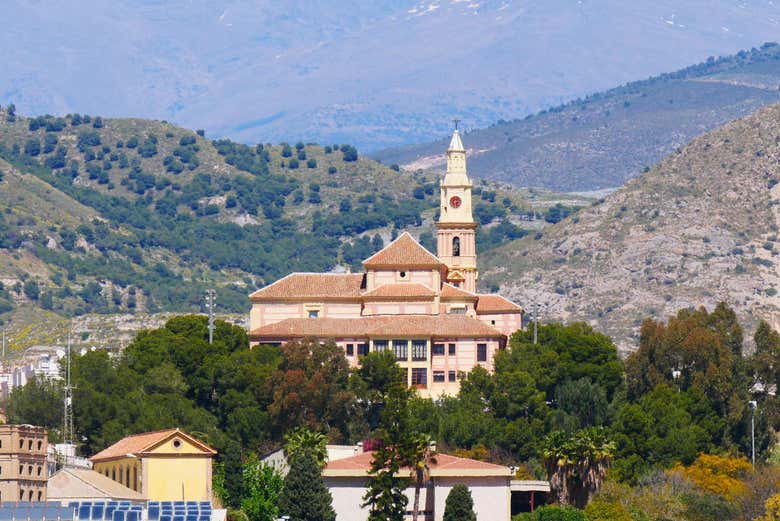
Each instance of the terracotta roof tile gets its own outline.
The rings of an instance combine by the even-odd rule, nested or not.
[[[364,274],[329,274],[307,273],[293,273],[257,291],[250,295],[250,299],[254,301],[304,298],[313,299],[359,299],[362,289]]]
[[[434,477],[439,476],[503,476],[510,477],[512,473],[509,467],[489,463],[466,458],[461,458],[445,454],[436,454],[436,462],[430,465],[430,475]],[[366,452],[354,456],[328,462],[323,471],[323,475],[327,477],[340,476],[363,476],[370,470],[373,452]]]
[[[520,306],[499,295],[488,295],[478,295],[479,301],[478,299],[476,310],[478,314],[484,314],[504,312],[515,313],[520,313],[523,311]]]
[[[416,283],[393,283],[382,285],[369,292],[364,293],[362,297],[369,298],[381,298],[396,299],[419,298],[425,298],[429,300],[436,296],[436,292],[427,286]]]
[[[446,283],[443,283],[441,291],[441,297],[444,299],[452,299],[473,300],[477,300],[478,296],[474,294]]]
[[[442,265],[441,261],[434,255],[417,242],[408,232],[404,232],[395,240],[374,255],[363,261],[363,265],[367,267],[392,266],[404,266],[427,267],[436,268]]]
[[[169,429],[151,432],[128,436],[118,441],[90,458],[93,462],[103,460],[119,458],[123,458],[128,454],[137,454],[146,452],[175,434],[200,447],[205,453],[216,454],[216,451],[194,438],[188,435],[177,428],[178,429]]]
[[[500,331],[473,318],[461,315],[385,315],[346,319],[326,318],[291,318],[255,329],[249,334],[253,340],[299,338],[355,338],[405,336],[448,338],[502,338],[506,337]]]

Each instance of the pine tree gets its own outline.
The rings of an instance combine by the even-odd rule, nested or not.
[[[290,521],[335,521],[336,517],[335,512],[332,507],[332,496],[326,487],[321,475],[321,469],[312,451],[302,451],[290,463],[290,469],[284,481],[284,486],[279,503],[279,510],[281,515],[289,516]]]
[[[462,484],[457,484],[452,488],[447,497],[445,503],[445,508],[443,521],[476,521],[476,515],[473,509],[473,501],[471,493],[466,485]]]

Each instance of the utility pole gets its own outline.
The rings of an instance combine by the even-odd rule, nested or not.
[[[533,318],[534,328],[533,342],[535,346],[538,342],[538,324],[539,310],[539,306],[538,302],[534,304]]]
[[[751,409],[751,447],[752,464],[755,469],[755,414],[757,407],[757,401],[752,400],[748,402]]]
[[[214,320],[214,309],[216,296],[216,292],[212,289],[208,289],[206,292],[206,302],[208,313],[208,324],[209,340],[209,344],[213,344],[213,334],[215,329]]]

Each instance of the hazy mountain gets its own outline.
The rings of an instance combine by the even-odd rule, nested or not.
[[[663,318],[684,307],[704,305],[711,309],[722,299],[734,308],[746,323],[754,325],[759,317],[777,327],[780,308],[778,261],[780,218],[780,105],[774,105],[701,136],[602,201],[533,236],[509,243],[486,256],[482,283],[500,285],[502,291],[531,310],[535,304],[543,304],[542,319],[586,320],[615,338],[623,348],[635,347],[640,323],[644,317]]]
[[[767,0],[638,0],[630,3],[618,0],[484,0],[345,2],[274,2],[259,0],[159,0],[75,1],[10,0],[4,3],[0,46],[6,50],[0,70],[0,104],[15,102],[23,113],[94,113],[163,119],[247,142],[293,140],[302,136],[321,143],[350,142],[366,150],[424,141],[447,130],[453,115],[459,115],[468,129],[486,126],[502,118],[511,119],[592,92],[776,39],[780,17],[780,5]]]
[[[746,115],[765,105],[780,101],[780,45],[766,44],[761,48],[706,62],[671,73],[601,92],[525,118],[498,124],[468,133],[463,137],[471,153],[469,160],[470,171],[477,177],[507,181],[519,186],[537,186],[566,191],[600,189],[619,186],[694,137],[726,122]],[[444,166],[438,151],[447,144],[444,140],[380,151],[373,156],[389,164],[400,163],[409,169]]]

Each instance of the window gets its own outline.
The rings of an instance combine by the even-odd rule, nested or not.
[[[112,477],[111,475],[112,480],[116,481],[116,469],[112,469]]]
[[[31,451],[33,450],[33,440],[29,440],[28,443],[28,450]]]
[[[477,361],[480,362],[486,362],[487,360],[487,344],[477,344]]]
[[[466,307],[464,306],[460,306],[456,307],[454,306],[449,308],[449,314],[466,314]]]
[[[354,344],[346,344],[346,355],[350,357],[353,357],[354,355]]]
[[[308,313],[308,318],[318,318],[319,314],[319,311],[317,310],[309,310]]]
[[[443,344],[433,344],[432,349],[432,355],[436,356],[445,354],[445,345]]]
[[[377,352],[382,352],[387,350],[388,346],[388,341],[384,340],[377,340],[375,341],[374,342],[374,351]]]
[[[175,439],[172,444],[175,449],[180,449],[182,445],[182,443],[180,440],[176,439]]]
[[[40,476],[42,471],[42,467],[40,466],[38,466],[37,469],[37,475]]]
[[[452,371],[452,370],[448,372],[448,381],[451,382],[455,382],[456,380],[456,371]]]
[[[445,375],[444,371],[433,371],[433,382],[436,383],[441,382],[445,382]]]
[[[24,467],[25,466],[21,465],[19,467],[19,475],[22,476],[24,471]]]
[[[42,441],[39,440],[37,444],[37,449],[40,451],[42,448]]]
[[[399,274],[400,278],[405,279],[407,274],[405,271],[401,271]]]
[[[138,488],[137,468],[138,467],[134,467],[133,470],[133,490],[137,490]]]
[[[42,499],[42,492],[40,491],[38,491],[37,496],[37,500],[40,502]]]
[[[358,356],[364,356],[368,354],[369,350],[369,344],[365,343],[363,343],[357,345],[357,352]]]
[[[427,368],[411,368],[411,383],[413,387],[420,388],[427,388]]]
[[[130,488],[130,470],[128,467],[125,472],[126,477],[125,486],[128,488]]]
[[[451,342],[448,346],[448,351],[450,356],[452,356],[456,354],[456,344],[452,343]]]
[[[412,343],[412,359],[415,361],[422,361],[427,360],[427,342],[424,340],[414,340]]]
[[[28,493],[28,500],[31,501],[32,501],[33,497],[33,490],[29,490]]]
[[[393,351],[395,355],[397,360],[406,360],[408,351],[408,340],[393,340]]]
[[[20,489],[19,496],[19,500],[22,501],[23,501],[24,497],[24,493],[23,489]]]
[[[459,257],[460,255],[460,238],[456,236],[456,237],[453,238],[452,243],[452,253],[454,257]]]
[[[33,467],[32,465],[28,465],[28,473],[31,477],[33,474]]]
[[[20,439],[19,444],[19,449],[23,449],[24,445],[24,440],[22,439]]]
[[[491,320],[491,325],[495,325],[496,321],[495,320]]]

